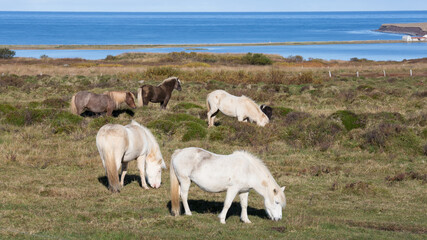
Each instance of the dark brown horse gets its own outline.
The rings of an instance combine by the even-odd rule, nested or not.
[[[144,106],[148,105],[148,102],[160,103],[161,108],[165,109],[171,97],[171,94],[174,89],[181,91],[181,83],[178,77],[171,77],[166,79],[160,84],[158,86],[144,85],[138,88],[138,106]]]
[[[106,112],[106,116],[112,116],[112,112],[116,109],[116,104],[114,100],[108,95],[104,94],[97,94],[85,91],[82,91],[77,93],[72,97],[71,102],[71,111],[73,114],[80,115],[87,110],[88,110],[94,113],[101,113]],[[125,102],[132,108],[136,108],[136,106],[132,94],[126,94],[126,98]]]
[[[271,120],[272,115],[273,111],[273,109],[269,106],[262,104],[260,107],[260,108],[264,114],[266,114],[269,119]]]

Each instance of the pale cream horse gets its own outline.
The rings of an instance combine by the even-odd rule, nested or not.
[[[206,103],[208,112],[207,114],[208,120],[208,126],[210,127],[214,126],[215,115],[220,111],[226,115],[229,116],[238,118],[238,121],[246,121],[255,122],[259,126],[264,126],[269,123],[269,119],[267,115],[263,112],[260,106],[256,104],[253,100],[245,96],[238,97],[230,94],[223,90],[215,90],[207,95]]]
[[[130,124],[125,126],[117,124],[107,124],[100,128],[96,137],[96,144],[108,179],[109,189],[113,192],[119,192],[124,183],[124,179],[127,172],[128,162],[136,159],[141,178],[141,184],[143,188],[148,189],[145,176],[147,176],[148,184],[154,188],[159,188],[161,184],[161,169],[166,167],[159,146],[151,132],[146,128],[133,120]],[[121,165],[122,169],[121,180],[119,184],[118,171]]]
[[[230,155],[221,155],[215,154],[200,148],[191,147],[177,150],[172,155],[170,170],[171,188],[171,213],[176,216],[180,214],[180,210],[179,197],[181,196],[186,215],[191,215],[187,199],[191,182],[193,182],[206,192],[227,192],[222,212],[219,214],[220,222],[224,224],[227,212],[230,207],[235,196],[239,193],[241,208],[241,220],[245,223],[251,223],[247,215],[248,195],[251,188],[264,197],[264,203],[267,214],[271,219],[277,221],[282,218],[282,210],[286,205],[286,198],[284,192],[285,187],[280,187],[262,161],[247,152],[241,151],[237,151]]]
[[[129,98],[128,100],[126,99],[130,97],[129,96],[129,94],[132,98],[133,105],[128,105],[132,107],[132,108],[136,108],[135,101],[135,96],[132,92],[128,91],[107,91],[102,94],[110,96],[110,98],[114,101],[116,110],[119,109],[121,104],[125,102],[129,102]]]

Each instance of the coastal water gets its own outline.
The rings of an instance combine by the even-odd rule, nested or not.
[[[403,35],[374,32],[384,23],[427,22],[427,11],[400,11],[398,12],[297,12],[275,13],[112,13],[70,12],[0,12],[0,44],[27,45],[50,44],[87,44],[91,45],[112,44],[201,44],[224,43],[249,43],[303,41],[336,41],[359,40],[399,40]],[[405,44],[385,44],[337,45],[287,46],[233,47],[222,47],[208,48],[208,52],[253,52],[274,53],[286,56],[293,55],[301,55],[307,58],[348,59],[352,57],[366,58],[377,60],[397,60],[413,58],[426,57],[425,44]],[[54,57],[104,58],[106,55],[124,52],[122,50],[111,50],[100,52],[102,50],[54,50],[61,52],[18,50],[16,56],[27,56],[38,57],[44,54]],[[164,49],[152,49],[126,50],[125,52],[134,51],[153,51],[165,52],[185,49],[162,48]]]

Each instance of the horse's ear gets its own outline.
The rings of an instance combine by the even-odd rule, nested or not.
[[[167,169],[167,167],[163,159],[162,160],[162,164],[161,165],[162,169]]]
[[[260,106],[261,110],[265,110],[264,109],[266,106],[263,104]]]
[[[286,187],[284,186],[282,187],[281,188],[281,189],[283,193]]]

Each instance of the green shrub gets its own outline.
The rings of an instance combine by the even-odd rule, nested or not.
[[[196,140],[200,140],[206,138],[207,132],[206,127],[203,126],[198,123],[194,122],[186,122],[184,125],[186,129],[185,132],[185,133],[182,138],[182,141],[187,142],[185,141]]]
[[[256,54],[251,53],[247,53],[246,55],[242,57],[243,64],[244,63],[254,65],[270,65],[274,62],[272,60],[263,54],[259,53],[254,53]]]
[[[14,57],[15,55],[15,51],[11,50],[7,48],[0,48],[0,59],[10,59]]]
[[[342,110],[334,113],[329,117],[334,118],[336,118],[340,120],[341,120],[342,123],[347,131],[358,128],[364,128],[366,124],[364,120],[359,116],[352,112],[347,110]]]

